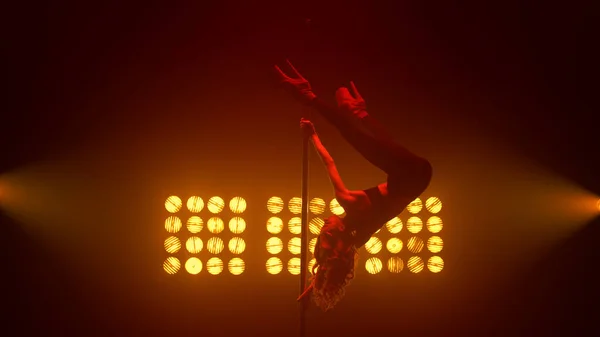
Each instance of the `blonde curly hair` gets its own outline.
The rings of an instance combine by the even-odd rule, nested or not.
[[[351,234],[347,233],[344,228],[343,224],[337,217],[337,221],[334,219],[328,219],[317,239],[314,254],[316,262],[312,269],[313,274],[311,281],[313,287],[312,292],[312,296],[314,303],[324,311],[330,310],[342,299],[345,294],[345,288],[351,281],[354,277],[355,265],[358,259],[358,253],[356,247],[350,242]]]

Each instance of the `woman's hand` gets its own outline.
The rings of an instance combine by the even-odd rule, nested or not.
[[[312,136],[312,135],[316,134],[316,132],[313,123],[309,120],[302,118],[301,118],[300,122],[300,126],[304,134],[308,136]]]
[[[275,69],[279,77],[281,82],[287,90],[288,90],[298,99],[306,103],[308,103],[317,96],[313,92],[310,84],[295,68],[288,59],[287,62],[293,73],[296,77],[290,77],[286,74],[275,64]]]

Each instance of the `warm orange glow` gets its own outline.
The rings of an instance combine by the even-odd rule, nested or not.
[[[444,243],[440,236],[433,236],[428,239],[427,244],[428,250],[433,253],[438,253],[442,251]]]
[[[207,207],[210,213],[217,214],[223,211],[225,204],[224,200],[222,198],[217,196],[213,196],[208,200]]]
[[[434,214],[440,212],[442,208],[442,203],[440,199],[436,197],[431,197],[427,199],[426,203],[426,207],[429,212]]]
[[[278,217],[272,217],[267,220],[267,231],[272,234],[280,234],[283,229],[283,221]]]
[[[177,258],[173,257],[169,257],[164,261],[163,266],[163,268],[167,274],[175,274],[180,270],[181,266],[181,262]]]
[[[247,204],[245,199],[241,197],[238,196],[231,199],[229,205],[230,210],[235,214],[240,214],[244,212],[246,210]]]
[[[335,198],[331,200],[330,205],[330,210],[334,215],[341,216],[345,214],[345,210],[344,209]]]
[[[209,259],[206,263],[206,268],[209,273],[213,275],[215,275],[220,274],[223,270],[224,268],[222,260],[216,257],[214,257]]]
[[[301,223],[302,221],[300,217],[294,217],[290,219],[288,223],[288,228],[291,234],[300,234],[301,232]]]
[[[217,234],[221,233],[224,229],[225,228],[224,223],[222,219],[218,217],[213,217],[208,220],[207,225],[207,229],[208,229],[210,233]]]
[[[272,254],[276,254],[280,253],[283,249],[283,242],[280,238],[276,237],[272,237],[267,240],[266,247],[267,251]]]
[[[401,258],[397,257],[392,257],[388,260],[387,264],[388,270],[392,273],[399,273],[403,270],[404,264]]]
[[[213,237],[209,239],[207,243],[207,247],[206,247],[209,252],[213,254],[218,254],[222,252],[224,248],[224,243],[222,239],[218,237]]]
[[[193,216],[188,219],[187,224],[187,228],[190,233],[199,233],[203,228],[203,223],[202,219],[198,216]]]
[[[192,254],[196,254],[202,251],[203,247],[203,242],[199,237],[191,236],[186,242],[186,249]]]
[[[407,209],[411,214],[415,214],[419,213],[422,209],[423,205],[421,199],[419,198],[417,198],[411,202],[407,207]]]
[[[429,258],[428,263],[428,269],[433,273],[438,273],[442,271],[444,267],[444,262],[442,258],[438,256],[433,256]]]
[[[293,275],[299,275],[301,270],[300,271],[301,266],[301,262],[300,258],[296,257],[292,258],[288,261],[288,271]]]
[[[381,272],[383,266],[382,262],[379,258],[375,257],[371,257],[366,261],[365,266],[366,269],[369,274],[376,274],[380,272]]]
[[[202,268],[202,263],[199,259],[195,257],[190,257],[186,262],[185,267],[189,274],[195,275],[201,272]]]
[[[422,220],[418,217],[415,216],[410,218],[407,221],[407,230],[411,233],[415,234],[420,232],[423,228],[423,224]]]
[[[315,246],[316,246],[317,238],[314,238],[309,241],[309,251],[312,253],[310,254],[314,254]]]
[[[188,199],[187,203],[187,207],[190,212],[195,213],[201,212],[204,207],[204,202],[202,198],[197,196],[193,196]]]
[[[310,201],[309,206],[309,208],[310,212],[316,215],[320,215],[320,214],[324,213],[326,204],[324,200],[320,198],[314,198]]]
[[[169,196],[165,202],[165,207],[167,211],[171,213],[175,213],[179,211],[182,207],[182,201],[179,197],[175,196]]]
[[[322,228],[324,224],[324,220],[322,218],[316,217],[314,218],[312,218],[309,223],[309,230],[312,234],[316,235],[320,234],[321,228]]]
[[[383,245],[380,239],[376,237],[371,237],[365,244],[365,249],[371,254],[376,254],[380,252],[383,246]]]
[[[288,207],[291,213],[296,214],[300,214],[302,210],[302,199],[298,197],[294,197],[289,201],[288,206]]]
[[[301,239],[298,237],[293,237],[295,238],[291,238],[288,243],[288,249],[290,253],[296,255],[301,253]]]
[[[278,274],[283,270],[283,262],[277,257],[272,257],[267,260],[266,264],[266,268],[268,273],[273,275]]]
[[[402,229],[403,228],[403,224],[400,218],[398,217],[394,217],[394,218],[390,220],[386,223],[386,227],[390,233],[395,234],[399,233]]]
[[[420,257],[416,256],[411,256],[413,257],[410,257],[407,263],[407,266],[410,272],[414,273],[418,273],[422,271],[424,268],[424,263],[422,259]]]
[[[233,217],[229,222],[229,230],[234,234],[240,234],[244,232],[246,228],[246,223],[244,219],[240,217]]]
[[[242,274],[245,270],[245,262],[240,258],[235,258],[231,259],[228,264],[228,268],[231,274],[234,275],[238,275]]]
[[[181,221],[178,217],[174,216],[169,216],[165,221],[165,228],[167,232],[172,233],[178,233],[182,226],[182,222]]]
[[[282,211],[284,206],[284,202],[282,198],[276,196],[272,196],[267,202],[267,207],[268,211],[274,214],[278,214]]]
[[[408,250],[413,253],[420,253],[424,247],[424,243],[422,239],[418,237],[414,236],[408,240],[407,245]]]
[[[176,237],[175,236],[171,236],[165,240],[164,245],[166,252],[173,254],[178,252],[181,248],[181,244],[180,240]]]
[[[432,233],[439,233],[443,228],[443,223],[441,218],[437,216],[431,216],[427,221],[427,226],[428,230]]]
[[[315,274],[312,271],[314,264],[315,266],[316,260],[317,259],[313,258],[309,261],[308,268],[308,272],[313,275]],[[317,269],[318,271],[318,266]]]
[[[597,207],[600,212],[600,198],[597,203]]]
[[[395,238],[395,237],[388,240],[386,246],[389,252],[395,254],[399,253],[402,249],[403,247],[403,243],[399,238]]]
[[[233,237],[229,242],[228,247],[231,253],[235,254],[239,254],[243,253],[246,247],[245,241],[240,237]]]

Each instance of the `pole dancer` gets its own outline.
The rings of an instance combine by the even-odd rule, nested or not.
[[[300,126],[309,137],[328,172],[337,200],[347,213],[344,218],[333,215],[326,219],[317,240],[314,251],[315,263],[310,284],[298,299],[299,301],[312,294],[312,298],[316,305],[324,311],[332,309],[344,296],[346,287],[354,277],[355,265],[358,257],[357,250],[365,244],[373,234],[388,221],[402,212],[407,205],[421,194],[429,185],[432,175],[432,167],[428,160],[417,155],[395,142],[384,126],[367,113],[365,101],[359,93],[354,83],[350,82],[352,93],[345,87],[339,88],[336,93],[337,108],[328,104],[315,95],[309,82],[287,61],[293,75],[288,77],[276,64],[275,69],[283,86],[299,101],[315,109],[326,119],[336,127],[345,140],[353,146],[364,158],[387,174],[387,181],[364,190],[349,190],[341,178],[332,157],[321,142],[312,122],[304,117],[300,122]]]

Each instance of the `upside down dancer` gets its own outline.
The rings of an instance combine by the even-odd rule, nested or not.
[[[334,215],[326,219],[317,240],[314,251],[315,263],[310,284],[298,299],[300,300],[312,292],[312,297],[317,306],[326,311],[334,307],[345,294],[345,288],[354,277],[354,270],[358,255],[356,250],[363,246],[375,232],[379,230],[385,223],[402,212],[407,205],[421,194],[429,185],[432,175],[432,168],[428,160],[416,155],[394,141],[384,126],[367,113],[365,100],[360,95],[353,82],[349,82],[353,94],[343,86],[336,91],[337,108],[329,105],[315,95],[309,82],[287,61],[293,74],[291,78],[275,65],[275,69],[283,85],[301,102],[313,107],[326,119],[338,129],[341,134],[364,158],[387,174],[387,181],[364,190],[349,190],[341,179],[333,159],[321,142],[311,121],[301,118],[301,128],[307,133],[326,168],[335,192],[336,199],[346,212],[346,216],[342,218]]]

